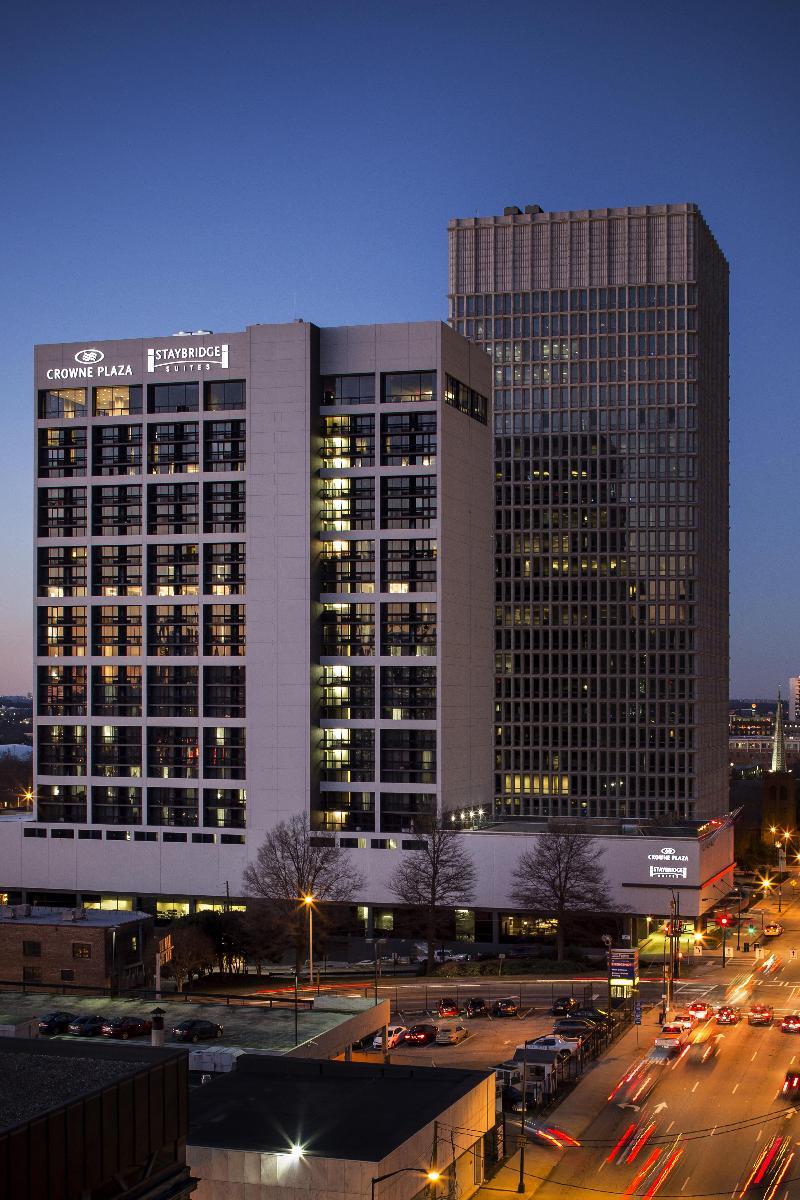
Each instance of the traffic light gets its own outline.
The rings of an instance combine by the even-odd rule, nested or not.
[[[727,927],[731,925],[731,919],[730,915],[726,914],[721,914],[718,918],[718,922],[720,926]]]
[[[748,931],[749,935],[754,935],[756,931],[755,925],[751,923],[748,927]]]

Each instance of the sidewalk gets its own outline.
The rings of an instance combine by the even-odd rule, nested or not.
[[[642,1027],[632,1027],[586,1070],[577,1085],[545,1119],[580,1140],[605,1106],[607,1096],[632,1060],[651,1046],[658,1027],[658,1005],[643,1011]],[[499,1200],[517,1192],[519,1173],[519,1154],[517,1150],[491,1179],[474,1193],[476,1200]],[[526,1198],[533,1197],[560,1160],[529,1142],[526,1148],[525,1174]],[[512,1129],[508,1136],[512,1142],[516,1134]],[[531,1175],[541,1175],[541,1179],[532,1179]]]

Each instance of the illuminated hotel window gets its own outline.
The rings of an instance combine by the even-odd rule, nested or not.
[[[142,413],[142,387],[138,385],[132,386],[119,386],[95,388],[93,394],[94,415],[98,417],[113,417],[134,415]]]

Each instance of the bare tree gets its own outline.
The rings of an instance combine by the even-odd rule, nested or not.
[[[246,866],[243,875],[246,894],[275,902],[296,901],[309,894],[319,901],[348,902],[364,885],[364,877],[351,863],[348,852],[336,846],[332,841],[319,844],[316,837],[313,842],[304,816],[296,814],[287,821],[279,823],[267,836],[257,852],[255,861]]]
[[[513,873],[515,899],[522,907],[543,915],[556,917],[557,923],[557,960],[564,959],[565,929],[570,914],[580,912],[601,912],[610,910],[611,900],[604,868],[601,862],[602,852],[594,838],[586,834],[581,827],[570,823],[558,823],[540,835],[536,835],[533,847],[522,854]]]
[[[427,935],[427,967],[429,974],[434,966],[437,917],[440,908],[466,903],[472,898],[476,880],[476,870],[465,844],[465,835],[454,828],[438,825],[432,821],[418,835],[421,845],[419,849],[405,853],[388,881],[389,890],[405,903],[420,909],[425,912]]]
[[[179,922],[170,927],[172,941],[172,957],[168,965],[170,973],[175,980],[177,989],[181,993],[186,981],[194,974],[212,965],[215,957],[215,947],[210,938],[195,924]]]

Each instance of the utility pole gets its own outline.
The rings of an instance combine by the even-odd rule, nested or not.
[[[522,1081],[522,1109],[520,1142],[519,1140],[520,1154],[519,1179],[517,1189],[518,1194],[523,1194],[526,1189],[524,1180],[525,1170],[525,1147],[526,1143],[525,1126],[525,1120],[527,1108],[527,1055],[528,1039],[524,1043],[524,1051]]]

